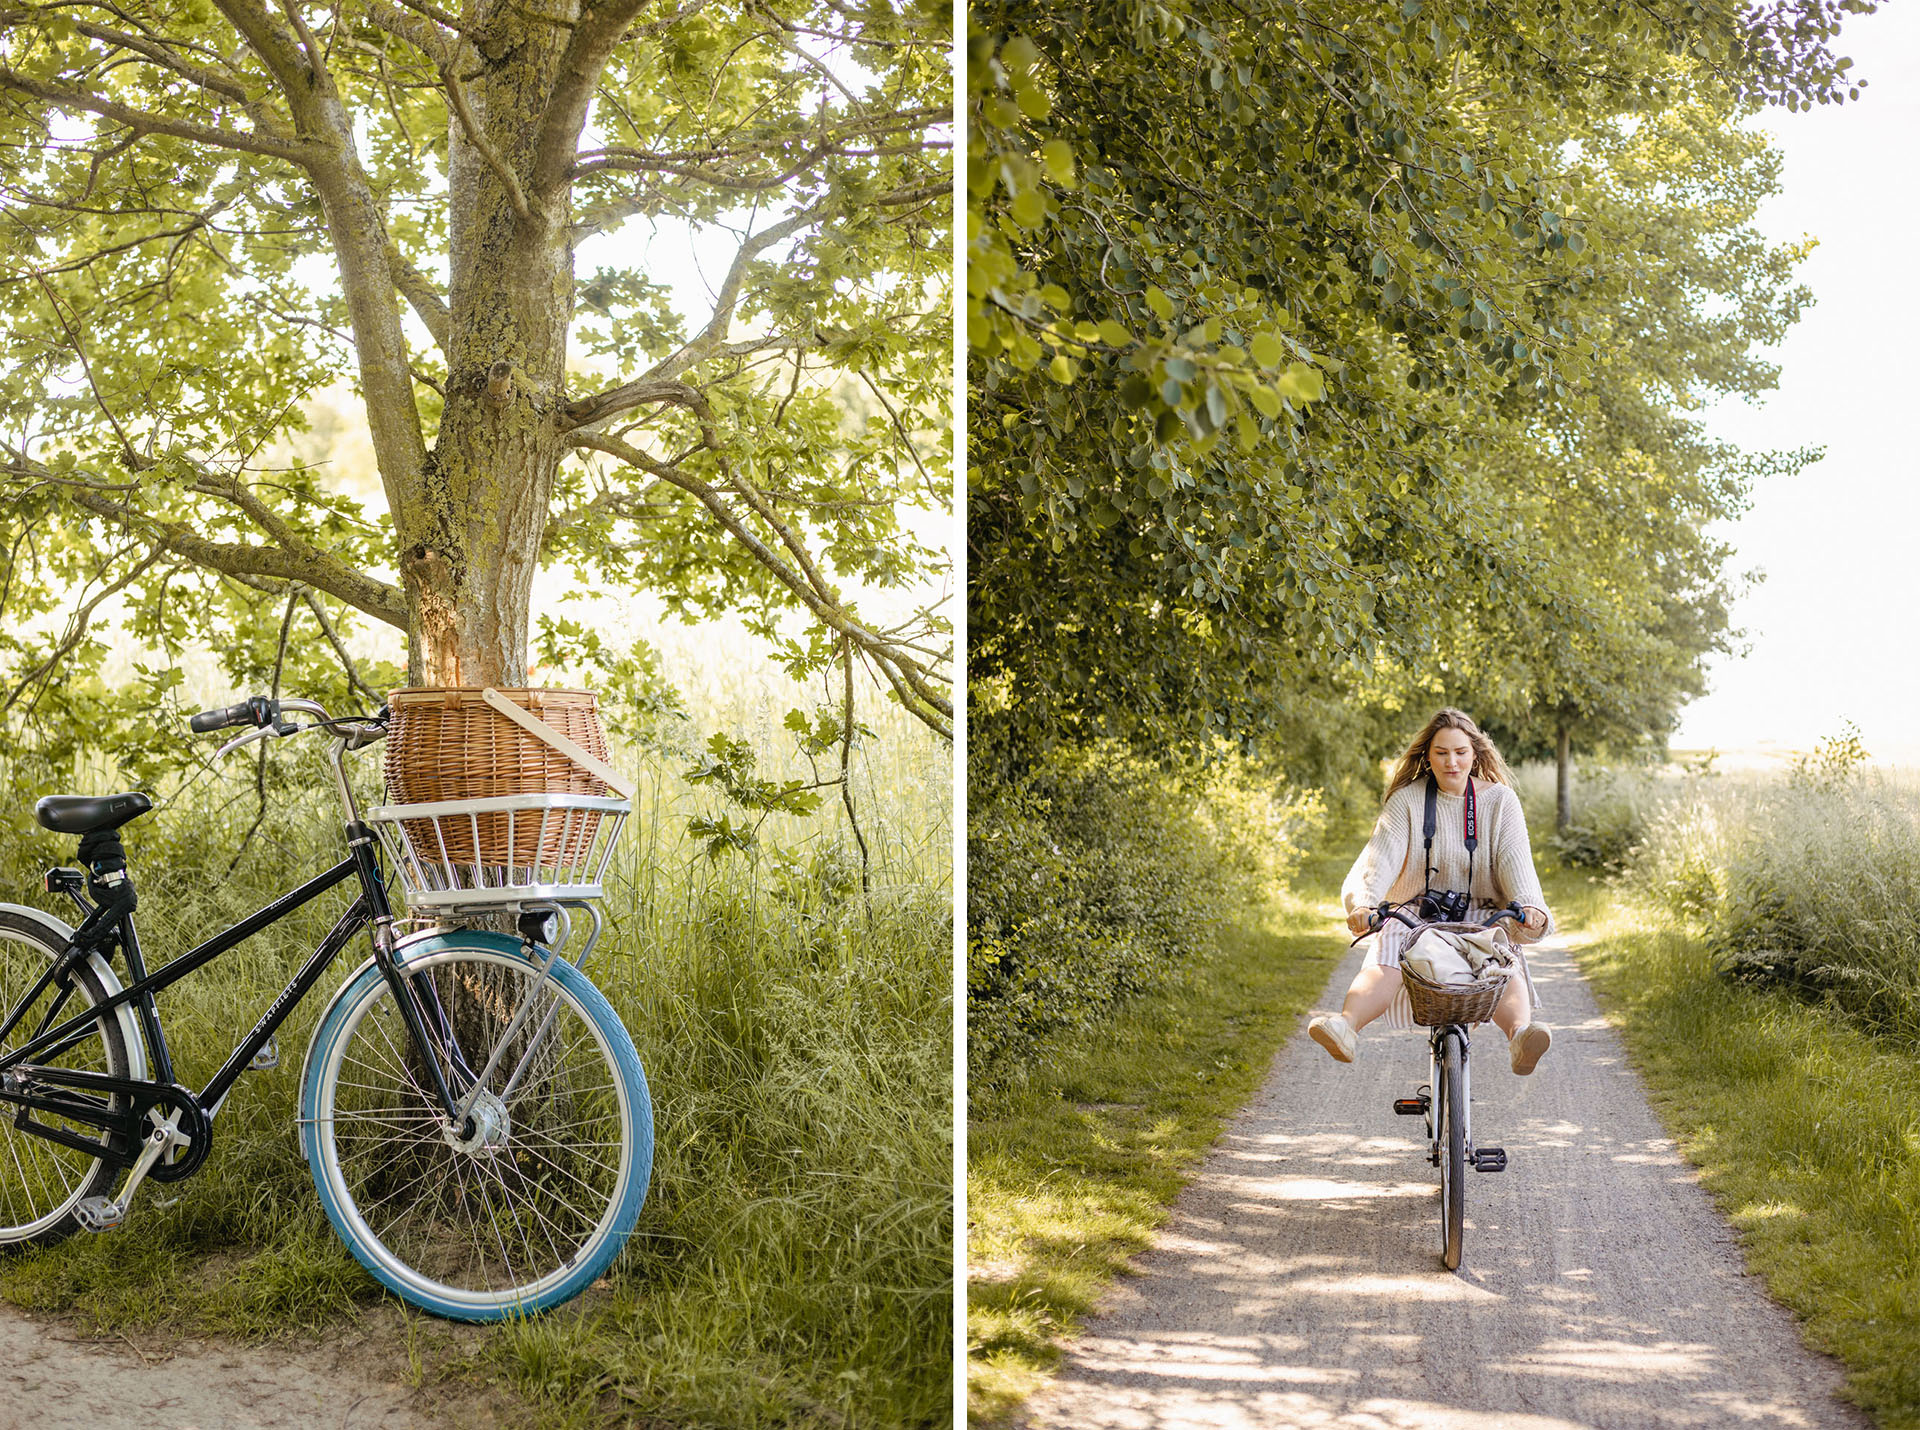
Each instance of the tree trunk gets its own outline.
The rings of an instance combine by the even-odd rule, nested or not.
[[[1557,732],[1556,761],[1556,833],[1564,834],[1569,827],[1571,814],[1570,775],[1570,730],[1566,723],[1560,723]]]
[[[524,116],[540,113],[558,75],[569,30],[518,5],[485,6],[478,29],[481,60],[462,75],[468,116],[450,125],[450,274],[447,396],[435,443],[425,462],[423,508],[397,535],[409,610],[409,680],[430,685],[524,685],[527,679],[530,603],[551,493],[564,450],[558,416],[563,403],[573,284],[567,187],[533,199],[537,135]]]

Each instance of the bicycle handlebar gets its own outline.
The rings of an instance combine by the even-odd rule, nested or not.
[[[286,737],[306,729],[323,728],[342,739],[347,749],[356,750],[385,737],[386,710],[359,722],[333,719],[324,707],[314,701],[298,698],[277,700],[264,696],[255,696],[230,707],[209,709],[191,716],[188,723],[194,733],[206,733],[238,725],[254,726],[252,732],[226,743],[217,754],[224,754],[240,746],[269,736]],[[302,726],[284,717],[292,713],[310,714],[316,718],[312,724]]]
[[[1369,919],[1369,931],[1377,931],[1389,917],[1399,921],[1412,931],[1421,928],[1421,922],[1407,915],[1405,908],[1383,903],[1371,911]],[[1524,925],[1527,916],[1516,901],[1491,915],[1481,927],[1490,928],[1497,926],[1500,920],[1509,918]]]

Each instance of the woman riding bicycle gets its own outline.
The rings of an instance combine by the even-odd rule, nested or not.
[[[1377,905],[1458,891],[1466,894],[1466,912],[1448,917],[1478,923],[1512,902],[1521,906],[1525,921],[1512,931],[1518,941],[1531,944],[1551,931],[1552,923],[1533,864],[1522,808],[1505,763],[1494,745],[1462,711],[1443,707],[1405,749],[1393,773],[1379,821],[1342,887],[1347,923],[1356,934],[1366,934]],[[1339,1062],[1353,1061],[1359,1030],[1383,1014],[1394,1029],[1414,1026],[1399,970],[1401,956],[1416,935],[1391,919],[1381,927],[1345,997],[1341,1013],[1313,1018],[1309,1034]],[[1523,953],[1516,951],[1518,968],[1493,1012],[1493,1021],[1508,1037],[1513,1072],[1529,1075],[1552,1041],[1548,1027],[1531,1020],[1538,1001]]]

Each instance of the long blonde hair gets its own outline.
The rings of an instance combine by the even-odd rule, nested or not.
[[[1512,786],[1512,776],[1499,751],[1468,715],[1457,709],[1449,707],[1438,710],[1405,749],[1394,768],[1387,790],[1389,796],[1400,788],[1425,779],[1431,771],[1429,750],[1434,737],[1442,730],[1456,730],[1469,737],[1474,753],[1474,761],[1470,773],[1471,778]]]

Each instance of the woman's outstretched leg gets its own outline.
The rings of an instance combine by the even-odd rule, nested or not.
[[[1356,1032],[1386,1012],[1403,984],[1398,967],[1384,967],[1370,962],[1363,965],[1350,986],[1343,1002],[1342,1015]]]
[[[1369,962],[1364,964],[1350,986],[1339,1014],[1316,1017],[1309,1025],[1309,1035],[1338,1061],[1352,1062],[1357,1048],[1357,1031],[1387,1011],[1402,983],[1398,967],[1385,967]]]

